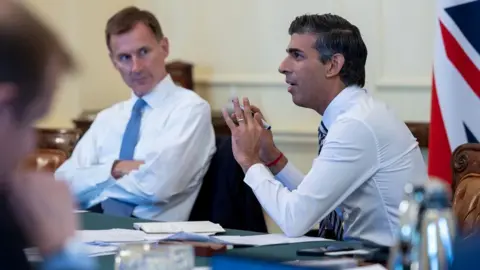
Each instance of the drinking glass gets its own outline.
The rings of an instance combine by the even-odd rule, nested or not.
[[[115,257],[115,270],[190,270],[194,268],[195,256],[193,247],[189,245],[179,244],[169,244],[147,243],[142,244],[127,244],[120,247]]]

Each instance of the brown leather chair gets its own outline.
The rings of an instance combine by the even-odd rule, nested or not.
[[[463,144],[456,149],[452,156],[452,165],[453,177],[452,181],[453,203],[453,210],[457,218],[457,221],[461,232],[467,237],[480,230],[480,144]]]
[[[68,155],[64,151],[57,149],[37,149],[27,157],[21,165],[20,169],[26,171],[33,171],[54,172],[62,163],[66,161]]]
[[[37,128],[37,149],[56,149],[64,151],[67,155],[69,157],[80,138],[81,132],[79,129],[64,129],[42,128]]]

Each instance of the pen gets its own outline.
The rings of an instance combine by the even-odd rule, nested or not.
[[[262,120],[263,128],[267,130],[270,130],[271,128],[271,127],[264,119],[260,119]],[[243,112],[244,110],[244,106],[242,105],[240,105],[240,107],[242,110]],[[253,111],[252,114],[253,116]]]

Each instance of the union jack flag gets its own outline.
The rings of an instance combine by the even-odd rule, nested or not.
[[[480,0],[440,0],[438,2],[435,45],[434,52],[431,118],[429,140],[429,159],[428,164],[429,174],[451,183],[451,173],[450,162],[452,152],[460,145],[466,143],[477,143],[480,138]]]

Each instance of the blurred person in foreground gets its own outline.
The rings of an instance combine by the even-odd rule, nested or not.
[[[340,16],[325,14],[299,16],[291,24],[289,30],[291,37],[287,50],[288,55],[280,65],[279,72],[285,75],[289,93],[297,106],[313,109],[323,117],[318,129],[319,141],[319,155],[313,162],[311,169],[306,176],[293,166],[274,144],[271,132],[263,129],[259,122],[263,116],[257,108],[250,106],[247,98],[244,102],[245,113],[240,109],[238,98],[234,103],[236,110],[234,117],[239,122],[236,126],[225,109],[224,117],[232,132],[232,145],[235,157],[246,173],[244,181],[251,187],[265,210],[288,236],[295,237],[306,233],[319,222],[319,236],[339,240],[357,238],[388,246],[394,245],[399,222],[399,204],[402,198],[404,185],[409,181],[422,184],[427,178],[426,167],[417,142],[405,124],[383,103],[374,99],[364,88],[367,50],[358,28]]]
[[[100,112],[89,129],[76,146],[71,157],[56,171],[56,176],[67,182],[82,208],[111,215],[140,218],[163,221],[187,221],[190,213],[215,150],[215,136],[211,119],[211,106],[193,91],[177,86],[167,72],[165,62],[169,52],[169,43],[162,30],[158,21],[152,13],[133,7],[128,7],[119,11],[108,20],[105,31],[106,43],[112,63],[132,92],[130,99],[116,104]]]
[[[53,33],[38,19],[21,5],[13,1],[0,0],[0,154],[0,234],[0,254],[1,258],[0,269],[28,269],[32,268],[24,253],[24,248],[37,247],[43,259],[41,269],[94,269],[93,261],[82,252],[79,244],[73,238],[78,224],[73,212],[74,204],[67,186],[63,183],[55,180],[52,174],[31,173],[27,174],[15,170],[34,148],[35,144],[33,124],[48,112],[58,82],[62,74],[71,70],[74,65],[71,57]]]

